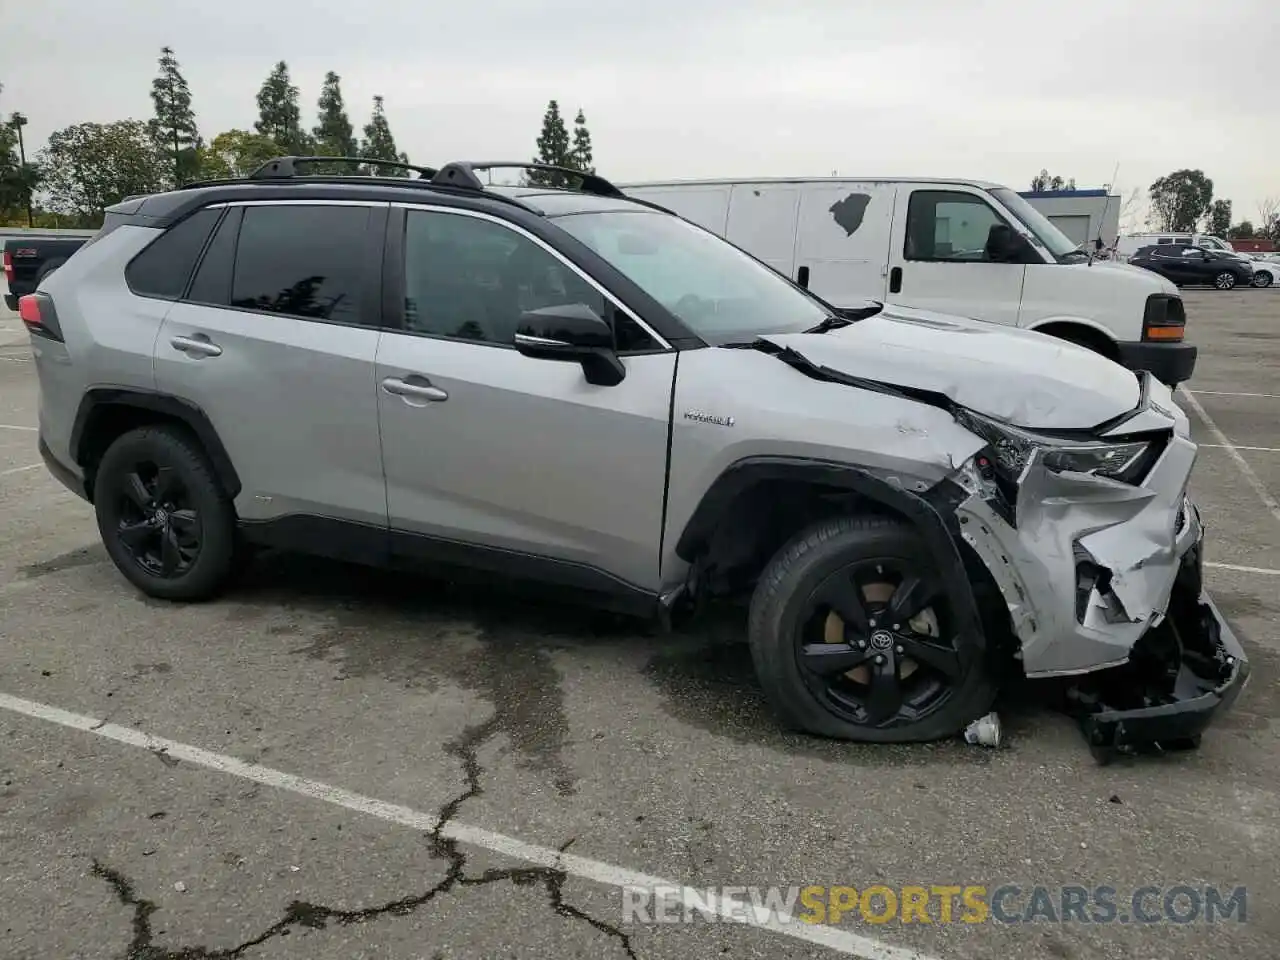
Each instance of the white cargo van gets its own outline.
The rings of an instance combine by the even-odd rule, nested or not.
[[[626,194],[660,205],[732,242],[836,306],[852,306],[869,299],[1041,331],[1079,343],[1135,369],[1146,369],[1171,386],[1191,378],[1197,349],[1183,341],[1184,307],[1176,286],[1155,274],[1126,264],[1092,259],[1012,189],[976,181],[824,178],[652,182],[623,185]]]

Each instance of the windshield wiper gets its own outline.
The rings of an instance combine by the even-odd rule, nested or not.
[[[802,332],[808,334],[821,334],[850,325],[856,321],[853,319],[836,315],[832,315],[827,317],[817,325]]]

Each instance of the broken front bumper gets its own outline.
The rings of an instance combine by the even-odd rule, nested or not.
[[[1240,643],[1202,585],[1202,552],[1199,542],[1182,559],[1164,619],[1140,638],[1126,665],[1083,678],[1069,692],[1069,701],[1096,756],[1105,761],[1112,752],[1148,746],[1177,748],[1197,745],[1200,735],[1219,713],[1229,710],[1248,680],[1250,666]]]

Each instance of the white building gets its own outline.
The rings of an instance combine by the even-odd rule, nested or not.
[[[1029,191],[1020,193],[1024,198],[1068,237],[1077,243],[1093,245],[1093,241],[1100,236],[1105,247],[1112,248],[1118,239],[1121,198],[1105,189],[1081,189],[1079,190]]]

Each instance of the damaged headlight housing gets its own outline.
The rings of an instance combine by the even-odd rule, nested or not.
[[[961,408],[954,413],[959,423],[989,444],[995,472],[1002,480],[1017,485],[1035,455],[1039,453],[1046,468],[1055,472],[1069,472],[1098,476],[1129,483],[1137,483],[1149,468],[1158,444],[1153,440],[1131,440],[1119,441],[1066,439],[1048,436],[1012,426]]]

